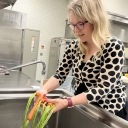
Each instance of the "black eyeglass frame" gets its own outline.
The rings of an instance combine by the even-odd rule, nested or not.
[[[84,24],[88,23],[88,21],[84,21],[86,22],[78,22],[77,24],[73,24],[69,23],[68,25],[70,28],[70,29],[74,31],[75,30],[75,26],[78,28],[76,29],[83,30],[84,28]],[[82,24],[83,26],[81,29],[80,27],[79,29],[78,24]],[[74,27],[69,26],[72,25]]]

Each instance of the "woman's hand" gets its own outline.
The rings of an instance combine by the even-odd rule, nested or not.
[[[36,91],[36,92],[40,93],[42,97],[46,96],[47,94],[47,90],[43,89],[40,89]],[[36,102],[37,98],[36,96],[34,99],[34,104]]]
[[[47,99],[47,102],[50,102],[55,104],[55,106],[54,113],[68,106],[68,102],[67,99],[62,99],[58,98],[56,99]]]
[[[43,97],[45,95],[46,96],[48,92],[46,92],[48,91],[44,89],[40,89],[36,91],[42,94]]]

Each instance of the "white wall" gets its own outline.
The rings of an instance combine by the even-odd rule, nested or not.
[[[103,3],[107,10],[108,11],[122,15],[127,16],[128,16],[128,0],[102,0]]]
[[[67,4],[67,0],[17,0],[12,10],[18,11],[20,12],[27,13],[27,17],[26,28],[40,30],[40,44],[44,44],[45,46],[45,52],[42,57],[41,55],[40,57],[41,49],[40,47],[39,50],[38,59],[39,59],[43,60],[46,64],[47,67],[48,63],[49,55],[49,50],[50,46],[51,38],[56,37],[64,37],[65,31],[65,20],[67,12],[66,11]],[[42,66],[43,65],[39,64],[37,66],[36,80],[40,80],[41,78],[41,74]],[[46,73],[45,78],[47,75]],[[10,7],[7,8],[10,9]]]
[[[39,59],[43,60],[48,66],[49,53],[49,50],[50,46],[51,38],[56,37],[63,37],[65,33],[65,19],[67,16],[67,11],[66,9],[69,2],[73,0],[17,0],[12,10],[18,11],[20,12],[27,13],[27,17],[26,28],[40,30],[40,44],[45,44],[45,52],[42,57],[40,54],[42,52],[40,48],[39,49],[38,59]],[[128,4],[128,0],[103,0],[103,2],[107,10],[111,12],[117,13],[123,15],[128,16],[128,10],[127,6]],[[36,80],[40,80],[41,79],[41,75],[42,65],[39,65],[38,63],[37,67]],[[45,77],[45,79],[47,75],[46,73]],[[9,7],[8,7],[9,9],[11,8]]]
[[[106,8],[106,10],[111,12],[126,16],[128,16],[128,0],[102,0],[103,3],[105,8]],[[68,2],[72,1],[73,0],[68,0]]]

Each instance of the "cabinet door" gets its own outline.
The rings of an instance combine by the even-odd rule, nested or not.
[[[22,64],[23,64],[33,61],[37,60],[38,53],[39,43],[39,39],[40,31],[37,30],[25,29],[23,33],[23,57]],[[36,74],[36,72],[37,64],[36,64],[22,68],[22,72],[31,78],[35,80]]]

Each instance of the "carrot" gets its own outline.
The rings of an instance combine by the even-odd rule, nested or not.
[[[44,99],[46,96],[46,94],[43,94],[43,97],[40,91],[39,93],[37,90],[36,95],[37,97],[41,97],[41,95]]]
[[[43,95],[39,92],[34,93],[31,97],[30,95],[30,97],[27,104],[25,112],[23,124],[23,128],[26,128],[30,120],[32,120],[32,124],[31,127],[33,128],[35,127],[35,123],[39,108],[40,108],[41,102],[43,105],[42,110],[41,117],[36,127],[37,128],[44,128],[45,125],[51,116],[54,110],[55,106],[55,104],[50,102],[48,102],[46,95]],[[28,112],[29,107],[31,102],[35,95],[36,97],[37,95],[37,99],[36,102],[33,107],[30,111],[28,115],[29,116],[26,116]],[[26,119],[27,117],[27,121]]]
[[[44,98],[41,99],[41,100],[43,104],[46,100]]]
[[[47,107],[48,105],[52,107],[53,103],[49,102],[48,101]]]
[[[36,96],[39,97],[41,97],[41,93],[40,92],[36,92]]]
[[[29,114],[27,119],[30,120],[31,120],[37,107],[40,100],[43,102],[45,102],[44,96],[45,98],[46,96],[44,93],[43,97],[40,92],[36,92],[36,95],[38,98],[35,104],[34,105],[34,106],[31,110]]]
[[[27,118],[29,121],[31,120],[33,116],[37,106],[38,106],[39,101],[43,98],[41,97],[39,97],[34,105],[34,106],[31,110]]]

